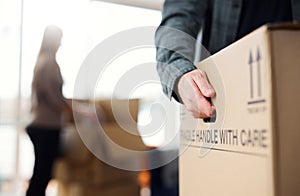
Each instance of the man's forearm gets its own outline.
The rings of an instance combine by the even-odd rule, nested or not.
[[[205,15],[207,5],[207,1],[189,0],[166,0],[164,6],[162,15],[162,21],[155,35],[155,42],[157,49],[157,70],[160,77],[164,93],[170,98],[174,94],[176,87],[176,81],[185,73],[195,69],[193,63],[195,51],[195,46],[198,33]]]

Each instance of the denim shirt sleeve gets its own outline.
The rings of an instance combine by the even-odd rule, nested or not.
[[[204,20],[208,4],[208,0],[166,0],[162,12],[162,20],[156,31],[155,36],[157,71],[159,75],[164,93],[170,98],[173,97],[178,100],[176,95],[177,81],[183,74],[192,70],[196,69],[193,63],[195,52],[195,47],[197,36]]]

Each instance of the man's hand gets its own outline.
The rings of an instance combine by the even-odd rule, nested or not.
[[[184,104],[187,108],[192,114],[195,118],[205,118],[214,117],[215,113],[215,107],[211,105],[211,104],[207,99],[207,98],[211,98],[215,96],[215,91],[209,82],[205,72],[202,71],[198,69],[197,69],[183,75],[179,80],[178,85],[178,92],[181,99]]]

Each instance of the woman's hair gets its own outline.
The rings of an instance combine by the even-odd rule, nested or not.
[[[60,44],[62,37],[62,31],[59,27],[52,25],[48,26],[47,26],[44,32],[43,38],[40,50],[40,54],[46,52],[53,52],[55,53],[60,45]]]

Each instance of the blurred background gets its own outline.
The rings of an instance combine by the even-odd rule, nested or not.
[[[57,56],[57,61],[60,66],[64,81],[63,94],[68,98],[72,99],[75,81],[79,68],[89,52],[99,43],[109,37],[121,31],[137,27],[150,26],[158,26],[161,19],[160,11],[163,0],[125,0],[121,1],[115,0],[98,1],[84,0],[0,0],[0,111],[0,195],[23,195],[28,185],[28,181],[31,177],[34,160],[33,147],[24,129],[30,120],[30,100],[33,71],[45,27],[50,24],[54,24],[63,29],[63,40]],[[173,136],[178,130],[177,118],[179,110],[175,103],[170,105],[162,93],[160,84],[144,86],[134,97],[141,100],[138,115],[138,125],[146,124],[151,120],[150,109],[153,102],[165,103],[169,109],[167,115],[171,120],[156,133],[143,139],[144,143],[151,148],[155,148],[165,143],[168,137]],[[142,48],[138,50],[133,50],[124,54],[117,60],[112,63],[112,67],[117,67],[118,71],[124,73],[135,65],[147,62],[155,62],[155,48]],[[118,79],[113,70],[101,80],[108,84],[95,92],[97,98],[104,99],[110,96]],[[149,171],[139,173],[139,185],[149,189],[141,189],[141,194],[147,195],[151,194]],[[58,195],[58,185],[55,179],[50,182],[47,191],[47,196]],[[176,153],[178,147],[175,142],[169,150]],[[168,195],[162,192],[155,195]],[[162,180],[158,174],[158,180]],[[151,176],[156,176],[157,172]]]

